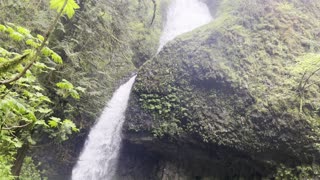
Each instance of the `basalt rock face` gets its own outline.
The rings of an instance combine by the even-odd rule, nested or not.
[[[320,160],[318,144],[319,140],[320,88],[317,75],[312,76],[308,81],[310,88],[304,90],[304,97],[298,96],[298,86],[303,75],[294,73],[297,61],[307,53],[315,53],[319,51],[320,25],[317,21],[320,16],[320,2],[312,1],[280,1],[276,0],[264,1],[238,0],[240,1],[221,1],[217,9],[215,21],[182,36],[167,45],[156,57],[145,64],[139,71],[128,106],[124,128],[124,135],[127,143],[142,147],[142,151],[153,152],[159,160],[154,161],[156,172],[163,172],[161,176],[154,176],[153,179],[217,179],[243,177],[249,178],[300,177],[318,177],[316,169]],[[289,175],[283,174],[286,168]],[[304,170],[311,164],[310,169]]]

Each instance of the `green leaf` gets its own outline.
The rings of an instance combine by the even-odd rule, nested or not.
[[[11,27],[7,27],[6,32],[11,33],[15,32],[13,28]]]
[[[38,109],[37,110],[37,111],[43,114],[47,114],[51,112],[52,112],[52,110],[47,108],[40,108]]]
[[[43,101],[51,103],[53,102],[49,99],[50,98],[46,96],[43,96],[39,97],[40,102],[41,101]]]
[[[23,40],[24,36],[21,34],[17,32],[14,32],[10,33],[10,36],[13,40],[18,41],[19,41]]]
[[[50,48],[46,47],[45,46],[42,50],[42,54],[47,57],[48,57],[49,55],[50,57],[53,52]]]
[[[64,89],[69,90],[74,88],[74,86],[68,81],[64,79],[63,78],[62,82],[57,83],[56,86],[62,89]]]
[[[2,139],[3,140],[8,142],[15,146],[17,148],[23,147],[21,146],[23,145],[21,141],[20,142],[17,138],[13,138],[8,136],[3,136]]]
[[[35,64],[33,65],[39,69],[44,70],[42,69],[56,70],[53,68],[49,67],[45,64],[40,62],[35,62],[37,63],[33,63]]]
[[[7,27],[1,24],[0,25],[0,31],[4,32],[4,30],[5,32],[7,28],[5,28]]]
[[[71,120],[67,119],[65,119],[62,124],[66,127],[64,128],[70,129],[75,132],[78,132],[79,130],[76,126]]]
[[[51,117],[48,123],[51,128],[55,128],[58,127],[59,124],[61,120],[60,118],[52,117]]]
[[[63,78],[62,82],[57,83],[56,86],[60,88],[57,92],[57,93],[65,98],[69,96],[70,96],[75,99],[80,99],[80,95],[79,95],[78,91],[84,92],[85,89],[80,87],[74,88],[73,84],[72,84],[68,81],[64,79]]]
[[[13,108],[11,109],[20,114],[24,114],[27,113],[27,108],[22,104],[18,101],[13,99],[10,100],[12,101],[8,101],[8,103],[9,107]]]
[[[77,91],[72,89],[71,91],[70,89],[70,95],[75,99],[80,99],[80,96]]]
[[[26,44],[34,48],[37,48],[41,45],[40,44],[36,42],[32,39],[28,39],[27,41],[26,39]]]
[[[3,56],[9,55],[11,53],[7,51],[7,50],[0,47],[0,54]]]
[[[50,119],[54,121],[59,122],[61,121],[61,119],[56,117],[51,117]]]
[[[24,35],[30,35],[30,30],[27,29],[20,26],[18,26],[17,29],[18,32]]]
[[[57,54],[56,53],[52,51],[52,52],[51,56],[54,61],[55,62],[59,64],[62,64],[63,62],[62,58]]]
[[[35,125],[40,125],[45,127],[49,127],[47,123],[43,120],[39,120],[35,122]]]
[[[44,37],[43,36],[38,34],[37,37],[42,43],[44,41]]]
[[[42,91],[44,89],[42,87],[35,85],[34,85],[31,87],[38,91]]]
[[[26,115],[26,116],[28,119],[29,120],[33,121],[37,121],[37,118],[33,112],[31,112]]]
[[[48,123],[51,128],[56,128],[58,126],[58,122],[52,120],[51,119]]]
[[[64,9],[63,10],[63,14],[66,14],[70,20],[75,13],[75,10],[80,8],[78,4],[74,1],[76,0],[67,0],[67,3]],[[59,13],[63,7],[66,0],[51,0],[50,3],[50,8],[55,10]]]

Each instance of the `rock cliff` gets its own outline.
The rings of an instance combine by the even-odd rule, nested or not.
[[[317,73],[308,79],[309,88],[301,90],[299,84],[304,80],[303,74],[294,73],[294,69],[306,54],[319,53],[320,23],[320,1],[298,0],[288,1],[282,0],[242,0],[206,1],[211,4],[215,4],[214,9],[215,20],[211,23],[181,36],[169,44],[155,57],[143,65],[138,74],[128,107],[124,129],[125,142],[123,153],[131,155],[123,158],[130,162],[130,157],[139,162],[148,162],[153,172],[152,179],[217,179],[291,178],[318,177],[319,147],[320,86]],[[123,180],[130,169],[120,171]],[[139,156],[137,152],[145,152],[146,156]],[[133,175],[129,178],[138,177]]]

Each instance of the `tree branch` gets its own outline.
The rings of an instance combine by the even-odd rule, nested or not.
[[[300,89],[299,93],[300,97],[300,112],[302,112],[303,108],[303,102],[304,94],[307,88],[311,86],[313,84],[311,84],[307,86],[308,83],[311,77],[317,73],[319,70],[320,72],[320,68],[319,68],[315,70],[308,76],[307,76],[306,80],[303,83],[303,85],[302,85],[302,81],[305,76],[306,76],[306,71],[303,75],[299,84],[299,89]]]
[[[44,39],[39,48],[37,48],[35,55],[32,57],[30,58],[32,59],[30,63],[23,69],[23,71],[11,79],[6,80],[2,81],[0,81],[0,84],[8,84],[12,82],[16,81],[22,77],[23,76],[24,76],[27,71],[28,70],[30,69],[37,59],[41,54],[42,49],[45,47],[46,43],[48,40],[53,31],[56,26],[56,25],[62,14],[67,4],[68,0],[65,0],[64,4],[60,11],[46,33]]]
[[[303,80],[307,73],[307,71],[304,71],[304,72],[301,78],[299,83],[298,88],[299,93],[300,93],[302,86]]]
[[[14,129],[26,127],[32,123],[28,123],[23,125],[17,126],[8,127],[6,128],[2,127],[1,131],[2,130],[13,130]]]
[[[153,11],[153,16],[151,21],[150,26],[152,25],[155,19],[157,7],[156,1],[154,0],[152,0],[153,6],[154,4]]]
[[[302,91],[303,89],[304,91],[307,84],[311,77],[317,73],[319,70],[320,72],[320,68],[317,69],[310,74],[305,81],[302,87]]]
[[[25,54],[17,56],[10,60],[6,62],[0,64],[0,72],[6,71],[10,69],[11,69],[17,65],[21,62],[27,57],[28,53]]]

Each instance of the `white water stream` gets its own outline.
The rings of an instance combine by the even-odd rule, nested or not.
[[[158,51],[160,51],[166,43],[178,36],[179,35],[191,31],[196,28],[209,23],[212,19],[210,12],[206,4],[198,0],[173,0],[169,7],[167,14],[167,21],[164,28],[163,33],[160,39],[160,43]]]
[[[127,82],[120,87],[113,95],[113,96],[104,110],[101,116],[97,122],[91,130],[87,139],[83,150],[79,158],[77,163],[72,172],[72,180],[106,180],[110,179],[115,170],[117,161],[118,153],[120,149],[121,139],[121,131],[125,116],[124,116],[132,86],[136,77],[134,76]]]
[[[112,180],[112,178],[116,169],[121,140],[121,131],[125,116],[125,112],[128,102],[131,89],[135,79],[133,76],[128,82],[124,84],[114,93],[112,98],[104,110],[101,116],[90,132],[78,161],[72,172],[72,180]],[[162,36],[161,36],[159,50],[160,51],[165,44],[179,35],[192,30],[211,21],[212,18],[206,5],[198,0],[172,0],[168,10],[167,19]]]

